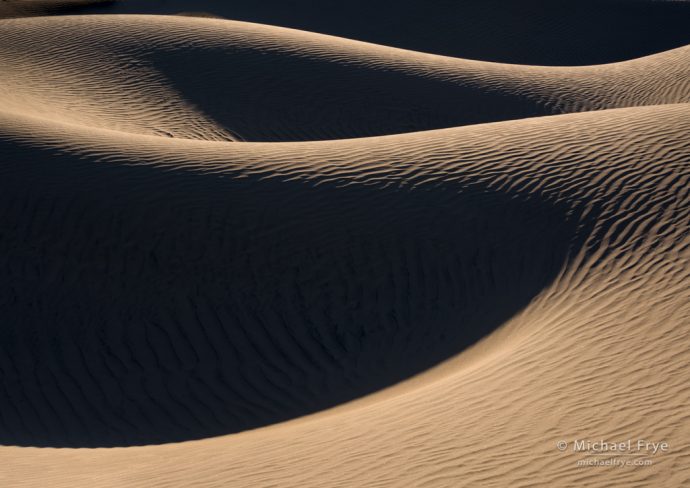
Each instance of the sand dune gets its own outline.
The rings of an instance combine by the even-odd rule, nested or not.
[[[190,16],[103,15],[0,19],[0,332],[0,486],[217,487],[685,486],[688,482],[690,378],[687,328],[690,318],[690,46],[610,64],[574,67],[527,66],[447,57],[271,26]],[[585,454],[557,450],[557,441],[646,439],[671,445],[648,466],[578,467]]]
[[[352,0],[325,4],[314,0],[234,0],[230,1],[202,0],[123,0],[84,9],[84,13],[176,14],[191,11],[204,12],[226,18],[293,28],[413,50],[464,58],[510,63],[546,65],[583,65],[609,63],[651,54],[682,46],[690,42],[687,26],[690,22],[690,3],[686,1],[662,0],[437,0],[428,3],[415,0]]]
[[[566,68],[507,65],[434,56],[326,36],[255,24],[179,17],[103,16],[10,20],[0,25],[0,57],[6,72],[0,83],[2,110],[40,116],[52,120],[137,133],[195,139],[274,141],[335,139],[391,134],[578,111],[690,101],[690,46],[639,59],[603,66]]]

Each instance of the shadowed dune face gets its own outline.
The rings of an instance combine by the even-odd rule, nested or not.
[[[269,48],[258,50],[240,46],[236,49],[201,47],[183,50],[160,50],[150,55],[149,62],[179,92],[212,120],[233,133],[241,140],[269,142],[323,140],[362,137],[411,132],[550,114],[553,109],[519,94],[491,88],[483,84],[442,79],[430,80],[422,74],[390,68],[383,63],[378,67],[347,60],[340,62],[297,53],[271,53]],[[199,72],[205,77],[206,89],[199,89],[200,81]],[[255,90],[256,83],[260,83],[265,89]],[[185,71],[176,68],[182,64],[188,67]],[[236,66],[235,71],[227,66]]]
[[[122,159],[115,165],[34,150],[19,143],[11,149],[3,145],[0,228],[13,230],[0,236],[2,280],[0,314],[9,326],[2,329],[0,360],[5,386],[0,392],[0,443],[42,446],[109,446],[171,442],[245,430],[309,413],[360,396],[401,380],[463,350],[519,311],[555,277],[569,254],[578,249],[582,226],[576,211],[533,194],[512,194],[471,179],[415,187],[369,177],[362,181],[291,180],[276,172],[251,177],[235,171],[219,175],[180,170],[165,171]]]
[[[608,63],[642,56],[689,44],[690,4],[686,2],[650,0],[587,0],[565,1],[541,0],[436,0],[429,2],[410,0],[351,0],[344,2],[331,2],[326,6],[314,0],[299,0],[287,2],[282,0],[195,0],[194,9],[232,19],[289,27],[419,51],[471,59],[522,64],[553,65],[582,65]],[[190,10],[189,0],[122,0],[104,6],[84,10],[95,13],[131,13],[174,14]]]

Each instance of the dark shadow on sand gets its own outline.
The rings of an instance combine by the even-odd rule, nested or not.
[[[0,183],[0,445],[85,447],[141,445],[203,438],[264,426],[313,412],[365,395],[418,373],[459,352],[491,332],[524,307],[551,282],[587,233],[577,212],[536,195],[506,193],[470,180],[399,186],[395,180],[344,185],[346,181],[320,182],[245,174],[216,175],[101,162],[37,148],[9,147],[0,149],[5,162]]]

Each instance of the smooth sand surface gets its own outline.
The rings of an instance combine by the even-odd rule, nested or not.
[[[97,15],[1,19],[0,33],[0,487],[231,487],[686,486],[689,482],[690,339],[690,46],[597,66],[551,67],[496,63],[429,54],[285,28],[197,16]],[[668,450],[646,456],[647,466],[577,466],[587,454],[557,449],[557,441],[574,439],[668,442]]]

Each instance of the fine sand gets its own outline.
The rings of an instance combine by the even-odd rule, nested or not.
[[[191,2],[172,2],[154,12],[188,14],[43,16],[64,2],[2,2],[0,10],[0,92],[0,487],[550,487],[571,486],[680,487],[690,485],[690,336],[690,44],[672,27],[654,44],[558,52],[571,64],[596,55],[615,63],[581,66],[543,66],[467,59],[406,49],[417,37],[404,34],[399,48],[281,27],[214,18],[232,13]],[[652,461],[649,465],[581,466],[577,461],[603,458],[573,450],[573,440],[668,443],[662,452],[620,458]],[[623,21],[646,22],[639,10],[689,15],[686,2],[643,2],[601,1],[603,19],[617,8]],[[490,45],[520,61],[526,41],[517,38],[512,52],[503,37]],[[102,7],[117,13],[142,7],[136,1]],[[337,34],[326,18],[317,31]],[[468,19],[482,10],[468,5]],[[620,57],[628,49],[643,57]],[[573,17],[561,22],[573,30]]]

